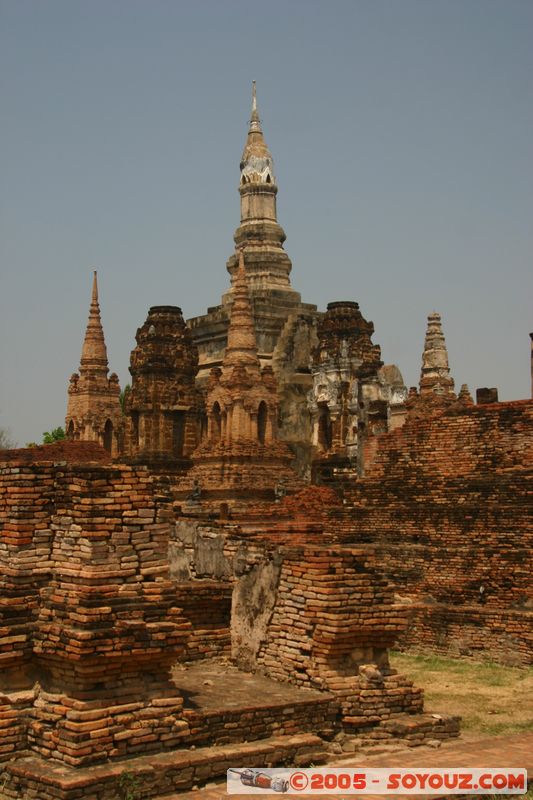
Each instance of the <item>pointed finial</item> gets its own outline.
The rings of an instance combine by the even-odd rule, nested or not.
[[[97,272],[95,269],[93,272],[93,277],[92,298],[92,302],[93,304],[98,303],[98,293],[97,276]]]
[[[103,330],[101,322],[98,296],[97,271],[93,269],[93,279],[91,301],[89,312],[89,317],[84,342],[82,348],[82,352],[80,364],[80,373],[85,373],[98,371],[107,373],[108,369],[107,354]]]
[[[257,101],[256,82],[254,79],[252,82],[252,111],[250,121],[250,126],[249,128],[250,132],[255,131],[262,132],[260,120],[258,111],[257,106]]]
[[[244,296],[249,303],[249,297],[248,278],[245,266],[244,248],[240,247],[237,251],[238,266],[234,278],[233,285],[234,295]]]

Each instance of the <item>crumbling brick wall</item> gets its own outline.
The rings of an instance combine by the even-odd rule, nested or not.
[[[87,764],[107,758],[177,746],[190,729],[182,714],[183,700],[170,678],[170,666],[183,651],[191,625],[181,615],[174,584],[169,580],[168,541],[173,517],[169,496],[155,484],[146,470],[95,464],[69,465],[64,462],[29,464],[14,460],[0,467],[0,654],[3,664],[0,702],[10,721],[9,739],[1,756],[26,746],[38,754],[74,765]]]
[[[230,656],[230,626],[232,583],[210,580],[196,580],[176,584],[176,596],[184,618],[190,623],[191,629],[186,648],[182,657],[184,661],[192,661],[221,656]]]
[[[283,547],[274,541],[264,547],[263,557],[248,565],[234,591],[232,626],[233,655],[248,666],[253,663],[275,679],[332,692],[339,700],[344,724],[358,730],[372,727],[395,715],[421,712],[423,705],[422,691],[389,667],[388,650],[406,624],[404,608],[395,604],[391,589],[379,573],[378,566],[371,548],[327,547],[316,544]],[[250,592],[250,580],[254,587],[259,587],[259,594]]]
[[[402,645],[451,654],[480,656],[516,664],[531,664],[533,603],[531,586],[533,529],[531,494],[533,482],[533,402],[524,401],[471,407],[409,421],[403,428],[382,436],[367,475],[345,497],[344,509],[331,509],[328,531],[344,541],[373,542],[385,575],[393,581],[397,592],[410,607],[410,621],[401,639]]]
[[[0,463],[35,464],[45,462],[55,463],[62,462],[75,464],[84,463],[94,463],[107,464],[111,463],[111,458],[108,452],[97,442],[89,441],[74,441],[65,439],[45,445],[36,445],[32,447],[11,449],[11,450],[0,450]]]

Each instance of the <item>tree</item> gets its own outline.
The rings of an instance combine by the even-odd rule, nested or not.
[[[58,441],[65,440],[66,436],[64,429],[62,427],[58,427],[49,431],[43,433],[43,444],[51,444]]]
[[[0,427],[0,450],[5,450],[12,449],[16,447],[16,443],[12,440],[9,429]]]

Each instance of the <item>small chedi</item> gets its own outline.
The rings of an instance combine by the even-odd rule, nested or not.
[[[457,400],[454,390],[454,381],[450,374],[445,338],[442,331],[441,316],[436,311],[428,316],[426,336],[423,351],[419,390],[414,387],[410,390],[407,405],[410,415],[425,416],[439,409],[444,409]],[[469,397],[468,387],[464,385],[461,391],[461,398],[465,400]]]
[[[121,396],[117,376],[109,373],[95,274],[80,367],[69,383],[65,443],[0,453],[0,753],[3,796],[55,800],[116,800],[134,793],[137,800],[165,800],[221,774],[231,765],[320,764],[339,751],[367,753],[377,744],[401,747],[440,743],[459,734],[459,719],[425,710],[422,690],[390,666],[390,647],[491,659],[524,667],[532,662],[531,517],[533,399],[499,403],[495,388],[478,388],[475,403],[466,384],[456,395],[439,313],[429,315],[419,388],[406,389],[398,366],[384,363],[372,326],[354,300],[330,302],[325,311],[303,302],[290,283],[291,263],[276,215],[277,184],[272,157],[263,137],[254,83],[251,118],[240,168],[240,224],[235,233],[235,253],[226,261],[231,284],[218,305],[186,323],[177,305],[152,306],[138,331],[130,363],[131,385]]]
[[[363,318],[357,302],[329,302],[326,312],[318,323],[317,334],[318,341],[313,350],[312,372],[313,386],[308,396],[308,406],[312,422],[312,439],[317,455],[313,463],[316,480],[325,481],[341,474],[352,478],[364,472],[364,443],[368,439],[402,424],[405,417],[405,403],[407,395],[400,372],[396,367],[383,365],[379,346],[372,343],[374,325]]]
[[[160,463],[185,468],[190,467],[190,456],[198,443],[203,419],[202,408],[202,399],[195,383],[198,361],[197,351],[179,308],[172,306],[155,306],[150,309],[144,325],[138,329],[136,336],[137,345],[131,355],[132,388],[126,395],[125,408],[125,454],[129,461],[151,465],[154,469]]]
[[[278,419],[279,405],[276,378],[270,365],[262,367],[259,359],[243,251],[239,252],[239,267],[234,279],[227,343],[221,368],[214,367],[211,371],[206,390],[207,429],[203,444],[192,454],[193,466],[184,485],[201,486],[203,503],[225,500],[233,507],[240,497],[244,502],[261,498],[272,501],[272,488],[282,481],[294,490],[300,483],[291,466],[294,458],[286,443],[278,439]]]
[[[98,296],[97,274],[95,270],[93,281],[92,296],[87,327],[82,349],[79,371],[71,376],[68,391],[68,404],[65,425],[66,434],[70,439],[100,442],[112,456],[121,453],[123,449],[123,420],[120,402],[120,392],[118,376],[114,373],[109,375],[107,352],[100,315]]]

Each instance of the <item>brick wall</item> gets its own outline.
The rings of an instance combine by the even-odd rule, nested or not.
[[[412,682],[391,669],[388,662],[388,650],[406,624],[405,610],[395,603],[391,589],[379,572],[377,561],[371,548],[307,546],[303,547],[281,548],[276,555],[281,561],[280,573],[276,585],[272,614],[257,654],[257,665],[275,679],[333,692],[340,703],[344,724],[356,730],[372,727],[395,715],[421,712],[423,705],[422,690],[413,687]],[[234,620],[233,628],[238,630],[238,620]]]
[[[411,619],[402,640],[404,645],[444,653],[480,656],[516,664],[531,664],[533,603],[531,583],[533,530],[532,496],[533,476],[533,402],[524,401],[471,407],[423,419],[409,420],[403,428],[380,437],[377,451],[365,478],[346,494],[344,509],[330,509],[329,534],[343,540],[374,543],[385,575],[395,583],[397,593],[410,605]]]
[[[170,666],[183,653],[191,624],[181,615],[175,588],[168,574],[168,542],[173,516],[169,497],[153,482],[146,470],[97,465],[33,464],[13,461],[0,468],[0,656],[2,660],[3,706],[7,706],[11,737],[40,755],[74,765],[85,764],[111,757],[176,746],[189,731],[181,713],[183,701],[170,679]],[[37,677],[39,684],[35,696],[21,690],[31,687]]]
[[[190,623],[191,629],[186,648],[182,657],[186,661],[192,661],[221,656],[230,656],[230,625],[232,584],[218,581],[204,580],[176,583],[176,596],[184,618]]]
[[[0,462],[12,462],[32,464],[47,462],[87,463],[91,462],[105,464],[112,460],[109,454],[98,442],[82,441],[72,441],[66,439],[46,445],[37,445],[33,447],[0,451]]]

